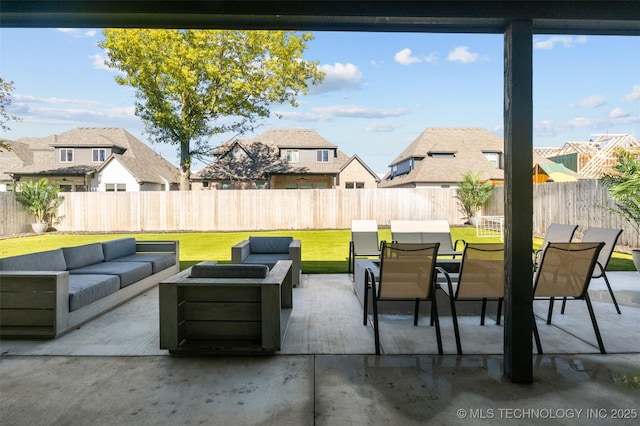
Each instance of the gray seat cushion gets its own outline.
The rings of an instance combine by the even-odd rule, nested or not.
[[[0,270],[5,271],[67,271],[67,266],[62,249],[56,249],[47,251],[27,254],[0,259]]]
[[[102,262],[105,260],[101,243],[93,243],[80,246],[70,247],[64,248],[62,249],[64,256],[67,268],[71,270]]]
[[[147,253],[140,253],[122,257],[111,260],[114,262],[148,262],[152,264],[152,273],[154,274],[175,265],[176,263],[176,256],[172,254],[159,254]]]
[[[69,275],[69,311],[71,312],[88,305],[110,294],[114,293],[120,289],[120,278],[116,275],[104,275],[84,274],[82,275]]]
[[[136,242],[135,238],[122,238],[101,243],[104,255],[104,261],[109,261],[128,256],[136,254]]]
[[[263,254],[278,253],[289,253],[289,246],[293,241],[293,237],[281,236],[276,236],[274,237],[249,237],[250,247],[251,253]]]
[[[141,280],[151,275],[152,273],[152,265],[148,262],[102,262],[99,263],[76,269],[69,271],[70,275],[103,274],[120,276],[120,289]]]
[[[265,278],[268,274],[269,270],[268,266],[263,265],[228,264],[230,265],[194,265],[191,269],[190,276],[193,278]]]
[[[289,260],[289,256],[288,253],[283,254],[274,253],[276,254],[252,254],[247,257],[243,262],[243,264],[254,264],[267,265],[271,269],[274,267],[278,260]]]

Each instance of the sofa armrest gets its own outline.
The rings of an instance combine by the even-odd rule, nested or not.
[[[0,291],[2,295],[0,302],[0,337],[33,338],[54,338],[68,328],[69,298],[69,273],[65,271],[0,271]]]
[[[300,284],[302,271],[301,258],[301,240],[293,240],[289,247],[289,259],[292,260],[293,286],[296,287]]]
[[[136,253],[175,253],[177,258],[179,258],[179,240],[137,240],[136,243]]]
[[[231,263],[235,264],[239,264],[244,262],[244,261],[251,253],[249,240],[247,239],[231,247]]]

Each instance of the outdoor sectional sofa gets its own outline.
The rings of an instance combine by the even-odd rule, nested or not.
[[[278,260],[292,260],[292,279],[293,287],[297,287],[300,285],[302,272],[301,261],[301,241],[289,236],[262,236],[258,237],[250,237],[233,246],[231,250],[231,264],[254,264],[267,265],[271,270]]]
[[[146,291],[165,279],[179,272],[179,241],[136,241],[133,237],[33,253],[0,259],[0,338],[55,338]]]

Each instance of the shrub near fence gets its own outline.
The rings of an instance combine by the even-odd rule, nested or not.
[[[65,200],[59,210],[59,216],[65,217],[56,228],[61,231],[83,232],[198,231],[236,231],[302,229],[349,229],[352,219],[375,219],[380,226],[388,226],[391,219],[414,220],[447,219],[452,225],[463,224],[462,216],[458,209],[454,189],[422,188],[400,189],[245,190],[147,192],[121,192],[65,193]],[[576,182],[534,185],[534,206],[533,223],[535,235],[544,235],[549,223],[574,223],[579,225],[577,237],[589,226],[624,228],[619,244],[640,248],[640,238],[630,225],[601,207],[610,203],[607,190],[594,180]],[[14,193],[0,193],[0,216],[2,220],[0,230],[4,236],[29,231],[31,219],[15,201]],[[497,187],[483,211],[483,215],[503,215],[503,188]]]

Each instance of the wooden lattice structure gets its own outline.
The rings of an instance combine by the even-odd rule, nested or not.
[[[552,159],[558,159],[572,155],[576,156],[576,172],[584,177],[599,178],[608,169],[616,164],[617,160],[615,150],[620,148],[632,151],[640,150],[640,143],[631,134],[602,134],[600,135],[592,135],[597,137],[597,139],[584,142],[568,142],[560,148],[535,148],[534,151],[540,155]]]

